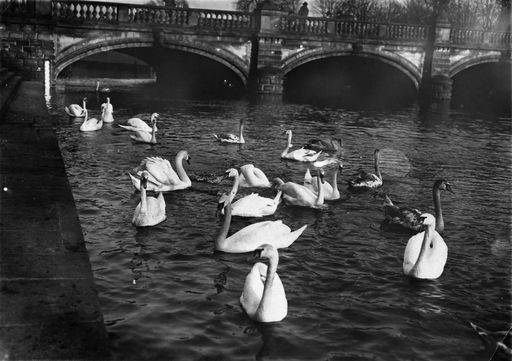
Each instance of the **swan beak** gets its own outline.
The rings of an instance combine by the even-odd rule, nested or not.
[[[145,190],[147,188],[147,184],[148,180],[147,177],[142,177],[141,180],[141,188],[142,186]]]
[[[220,213],[221,215],[221,210],[224,208],[225,204],[224,202],[220,202],[217,204],[216,213],[215,211],[215,216],[218,217]]]
[[[453,194],[454,194],[454,192],[452,188],[450,183],[446,183],[446,190]]]

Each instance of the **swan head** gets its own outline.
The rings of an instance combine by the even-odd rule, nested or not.
[[[155,112],[156,113],[152,113],[151,117],[151,121],[152,123],[156,123],[157,119],[159,118],[159,114]]]
[[[322,184],[325,183],[325,173],[323,169],[324,168],[319,168],[318,170],[317,168],[317,173],[320,180]]]
[[[230,205],[232,200],[230,194],[223,193],[220,197],[218,202],[216,211],[215,213],[216,217],[219,215],[224,208]]]
[[[443,190],[443,191],[445,190],[453,194],[454,193],[452,189],[451,184],[447,181],[443,179],[440,179],[435,182],[434,187],[436,189]]]
[[[435,218],[432,214],[428,213],[424,213],[420,215],[420,217],[421,223],[425,226],[431,226],[435,227],[436,222]]]
[[[187,150],[182,150],[178,152],[176,158],[178,158],[185,159],[190,166],[190,162],[191,158]]]
[[[140,183],[142,188],[146,189],[147,188],[147,184],[149,176],[149,173],[147,171],[143,171],[141,175]]]
[[[278,190],[280,190],[280,188],[283,184],[284,186],[284,181],[280,178],[277,177],[273,179],[272,182],[273,187],[277,189]]]
[[[225,178],[232,178],[238,176],[238,170],[234,168],[229,168],[231,169],[226,170],[225,174]]]
[[[276,248],[269,244],[264,244],[254,251],[254,257],[256,258],[263,259],[267,259],[272,262],[272,261],[276,262],[279,258],[278,252]]]

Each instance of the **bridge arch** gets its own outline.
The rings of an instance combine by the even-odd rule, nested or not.
[[[86,40],[71,46],[58,53],[55,58],[52,78],[55,81],[60,73],[68,66],[75,62],[92,55],[112,50],[116,50],[130,48],[136,48],[153,47],[155,44],[152,36],[147,38],[115,38],[99,42]],[[190,44],[186,42],[172,41],[165,40],[161,45],[164,48],[197,54],[213,60],[224,65],[235,73],[240,79],[245,86],[247,84],[249,67],[244,61],[228,51],[219,47],[215,47],[205,44],[196,43]]]
[[[311,49],[295,54],[285,59],[282,66],[282,71],[284,76],[294,69],[309,62],[331,57],[356,56],[378,60],[390,65],[405,74],[413,83],[416,89],[418,89],[421,79],[421,70],[411,62],[399,55],[381,51],[369,49],[363,49],[357,52],[347,49],[338,49],[334,50],[330,49]]]
[[[487,63],[497,63],[504,60],[503,59],[500,52],[494,52],[492,53],[482,54],[478,56],[472,56],[464,57],[453,63],[453,64],[450,68],[449,76],[453,79],[457,74],[465,70],[475,66]],[[508,57],[507,61],[510,62],[510,60]]]

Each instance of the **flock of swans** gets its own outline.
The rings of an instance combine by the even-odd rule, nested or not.
[[[301,184],[276,178],[271,182],[262,170],[251,164],[228,169],[220,179],[233,179],[231,191],[221,194],[218,204],[218,212],[224,215],[224,222],[215,240],[215,248],[221,252],[235,253],[256,252],[259,258],[267,258],[269,265],[257,261],[246,278],[240,302],[248,317],[260,322],[274,322],[282,320],[287,314],[287,301],[283,285],[277,273],[279,258],[277,249],[290,247],[301,235],[308,225],[293,231],[280,220],[256,222],[228,236],[232,216],[258,218],[273,215],[283,199],[289,205],[316,208],[324,208],[325,202],[341,199],[338,187],[338,177],[344,168],[340,158],[341,140],[337,139],[322,140],[312,139],[302,147],[292,150],[292,130],[286,130],[287,144],[280,156],[284,159],[307,163],[313,167],[315,173],[308,168]],[[447,247],[440,234],[444,229],[440,197],[442,191],[453,192],[447,180],[437,180],[433,186],[434,215],[408,207],[398,207],[385,195],[383,225],[415,233],[409,240],[405,249],[403,263],[403,274],[420,279],[436,279],[442,274],[447,258]],[[154,226],[166,220],[166,204],[162,193],[190,188],[192,183],[184,167],[184,160],[189,164],[191,158],[187,150],[181,150],[175,155],[174,168],[169,160],[158,157],[146,157],[128,174],[135,189],[140,192],[140,199],[133,216],[132,223],[138,227]],[[82,107],[74,103],[64,109],[70,117],[85,117],[80,131],[93,131],[101,129],[103,123],[113,123],[113,108],[109,98],[101,106],[101,119],[89,118],[84,97]],[[149,125],[140,118],[131,118],[119,127],[132,132],[131,138],[136,142],[155,144],[156,138],[158,113],[152,113]],[[360,170],[356,178],[348,181],[349,190],[356,191],[376,189],[384,184],[379,166],[380,152],[377,148],[374,153],[374,174]],[[275,188],[277,192],[274,198],[267,198],[255,193],[234,200],[240,187],[261,188]],[[243,133],[244,122],[240,122],[238,134],[214,134],[214,139],[221,143],[234,144],[245,144]],[[333,170],[331,184],[325,180],[325,169],[329,165]],[[157,196],[150,196],[147,192],[156,192]],[[321,153],[326,158],[319,160]]]

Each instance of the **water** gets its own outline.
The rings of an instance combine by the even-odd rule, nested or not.
[[[415,108],[390,111],[356,111],[300,105],[251,105],[241,102],[164,101],[137,94],[111,94],[117,123],[138,114],[148,119],[151,112],[161,113],[156,146],[131,143],[127,132],[107,123],[101,131],[86,134],[78,131],[80,122],[67,119],[62,105],[77,102],[84,94],[66,93],[52,98],[53,114],[59,123],[58,135],[88,248],[114,358],[120,360],[342,360],[487,360],[491,354],[468,324],[468,320],[491,330],[506,330],[510,325],[510,213],[511,135],[510,120],[466,114],[421,117]],[[284,285],[289,305],[288,315],[282,322],[264,326],[250,320],[238,304],[244,281],[254,262],[251,255],[214,252],[214,239],[223,221],[214,215],[219,193],[232,187],[230,181],[221,184],[193,183],[193,189],[165,194],[168,220],[157,226],[140,230],[131,225],[132,214],[139,200],[126,173],[146,156],[157,155],[172,159],[179,149],[187,149],[192,157],[188,172],[221,174],[228,168],[253,162],[269,176],[301,182],[307,165],[279,160],[286,141],[282,132],[291,127],[296,146],[311,138],[340,136],[343,140],[342,198],[321,211],[281,205],[272,219],[281,219],[293,229],[308,224],[306,231],[289,249],[281,250],[278,271]],[[433,212],[431,186],[438,177],[451,181],[455,194],[442,194],[446,230],[443,236],[450,250],[444,273],[437,281],[413,282],[402,274],[403,253],[409,236],[381,230],[383,192],[398,203]],[[371,171],[373,149],[381,148],[384,185],[380,193],[348,194],[345,181],[356,174],[360,166]],[[211,133],[223,131],[236,132],[240,119],[245,121],[245,146],[223,146],[215,142]],[[233,219],[230,233],[252,223],[252,219]],[[98,117],[100,100],[90,96],[93,115]],[[262,195],[273,196],[273,190],[263,190]]]

